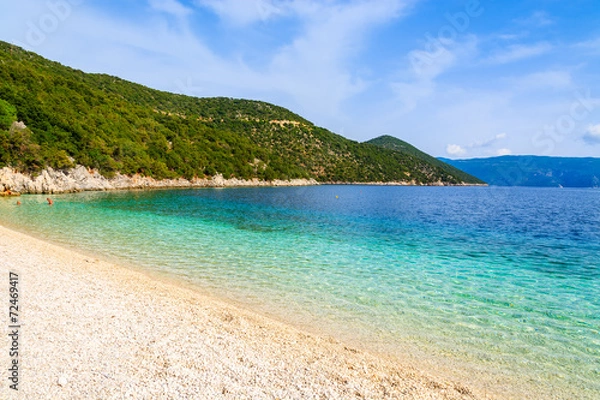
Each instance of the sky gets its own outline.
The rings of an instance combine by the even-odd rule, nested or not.
[[[454,158],[485,157],[510,154],[569,156],[600,156],[600,5],[597,0],[371,0],[29,0],[16,2],[1,0],[0,40],[10,42],[58,62],[88,72],[107,73],[157,89],[200,97],[221,96],[262,100],[283,106],[319,125],[353,140],[363,141],[385,134],[398,137],[433,155]]]

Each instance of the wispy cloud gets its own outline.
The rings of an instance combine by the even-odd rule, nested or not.
[[[567,70],[547,70],[533,73],[517,77],[509,78],[505,81],[518,91],[528,90],[538,90],[546,88],[557,89],[569,89],[573,87],[572,73]]]
[[[267,21],[275,17],[287,14],[293,12],[294,5],[294,1],[256,0],[195,0],[196,5],[210,9],[226,22],[238,26],[245,26],[254,23]]]
[[[437,82],[438,78],[458,64],[470,58],[477,50],[477,37],[470,35],[464,38],[461,42],[446,40],[433,43],[429,42],[422,48],[412,50],[407,55],[409,67],[399,73],[404,78],[391,81],[390,86],[403,106],[403,111],[407,112],[416,108],[418,103],[434,95],[438,86]]]
[[[411,62],[411,67],[410,72],[405,72],[408,79],[404,81],[400,81],[392,82],[390,85],[395,94],[397,99],[401,102],[404,111],[408,112],[416,108],[419,102],[426,99],[434,93],[436,85],[435,80],[438,76],[455,64],[456,60],[456,54],[448,48],[444,47],[433,52],[424,50],[414,50],[409,53],[408,57]]]
[[[417,49],[413,50],[408,53],[408,59],[412,68],[412,74],[421,79],[433,79],[442,73],[450,67],[456,62],[456,55],[454,49],[456,46],[456,42],[452,41],[446,41],[443,45],[440,41],[434,49]]]
[[[513,41],[518,39],[522,39],[524,35],[523,33],[519,34],[512,33],[510,34],[499,34],[494,37],[496,38],[505,41]]]
[[[489,64],[506,64],[530,58],[542,55],[552,50],[553,46],[546,42],[535,43],[537,44],[525,45],[512,45],[491,55],[485,62]]]
[[[589,125],[586,130],[585,134],[583,136],[583,140],[588,144],[592,145],[596,145],[600,144],[600,124],[595,124],[597,125]]]
[[[536,11],[527,17],[522,18],[518,18],[514,20],[517,24],[526,26],[527,27],[541,27],[551,25],[555,23],[554,19],[550,17],[548,13],[544,11]]]
[[[180,3],[176,0],[149,0],[150,7],[157,11],[164,12],[175,16],[181,18],[185,17],[191,14],[193,10],[187,7]]]
[[[574,44],[573,47],[580,50],[584,50],[586,53],[596,55],[600,55],[600,37],[596,37],[591,39],[579,42]]]
[[[462,156],[466,155],[473,150],[477,151],[483,149],[490,149],[499,142],[507,138],[509,136],[505,133],[500,133],[491,138],[484,140],[480,141],[476,141],[466,146],[455,144],[448,144],[446,147],[446,153],[451,156]],[[511,153],[510,149],[504,148],[500,148],[502,149],[486,151],[491,154],[498,155],[505,155]]]
[[[500,140],[508,138],[506,133],[499,133],[501,134],[497,134],[495,137],[485,140],[481,141],[477,141],[469,145],[469,148],[475,149],[482,148],[486,148],[490,147],[496,143]]]
[[[359,74],[350,67],[350,61],[359,54],[365,34],[372,28],[397,17],[405,7],[405,3],[398,1],[382,1],[375,4],[364,1],[349,3],[293,3],[297,13],[303,17],[304,31],[293,39],[291,43],[281,48],[273,57],[267,73],[275,79],[278,88],[293,93],[297,100],[305,104],[319,104],[322,113],[337,113],[339,105],[348,98],[364,90],[366,83]]]

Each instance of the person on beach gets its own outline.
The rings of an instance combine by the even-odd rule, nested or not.
[[[49,205],[53,205],[53,201],[52,199],[48,197],[47,199],[46,199]]]

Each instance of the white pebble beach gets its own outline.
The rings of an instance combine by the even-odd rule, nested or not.
[[[182,283],[114,264],[4,228],[0,227],[1,276],[0,299],[6,308],[4,324],[8,330],[9,271],[18,273],[19,303],[19,391],[10,390],[8,376],[10,337],[4,335],[0,345],[0,360],[4,374],[1,381],[0,398],[45,399],[384,399],[457,399],[492,398],[468,386],[429,374],[397,360],[355,349],[330,337],[309,333],[245,309],[208,296]]]

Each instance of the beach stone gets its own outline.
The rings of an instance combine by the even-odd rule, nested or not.
[[[64,376],[60,376],[58,379],[58,385],[62,387],[66,386],[68,382],[68,379]]]

